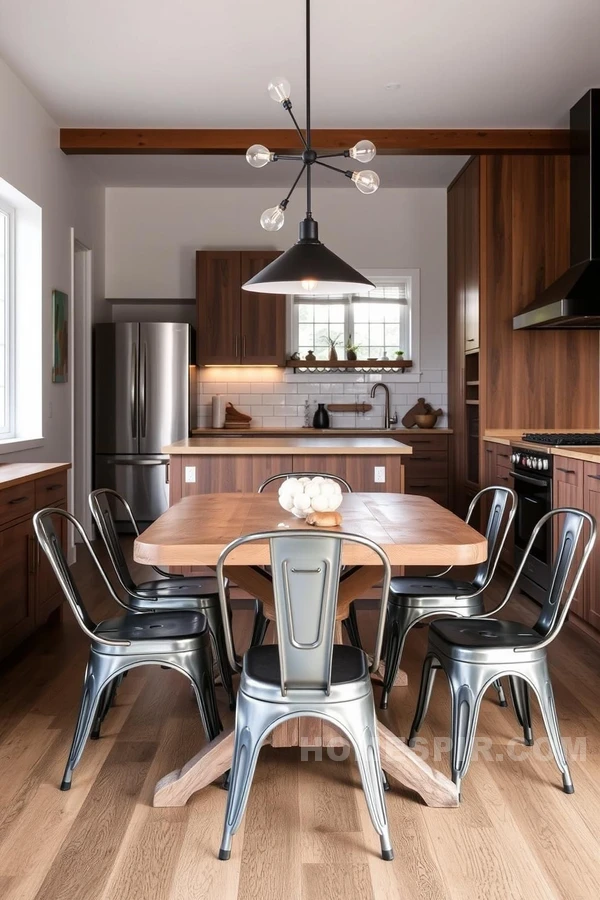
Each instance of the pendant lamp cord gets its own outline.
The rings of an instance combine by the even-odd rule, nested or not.
[[[310,48],[310,0],[306,0],[306,147],[311,150],[311,94],[310,71],[311,67]],[[307,201],[306,218],[312,218],[311,201],[311,166],[307,165]]]

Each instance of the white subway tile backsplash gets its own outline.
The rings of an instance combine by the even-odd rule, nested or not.
[[[311,423],[318,403],[370,403],[373,407],[369,415],[350,413],[330,413],[333,427],[381,427],[383,419],[384,393],[379,390],[374,398],[369,397],[372,384],[382,381],[390,388],[390,405],[392,413],[397,410],[400,420],[419,397],[423,397],[435,407],[441,407],[445,414],[439,422],[440,426],[447,426],[447,373],[445,369],[429,369],[422,371],[421,382],[405,380],[399,375],[329,374],[325,382],[323,376],[297,375],[288,370],[230,368],[226,369],[202,369],[199,373],[196,417],[199,427],[210,425],[212,417],[211,404],[213,394],[222,393],[226,399],[251,416],[255,427],[302,427],[305,422],[305,402],[308,401],[308,416]]]

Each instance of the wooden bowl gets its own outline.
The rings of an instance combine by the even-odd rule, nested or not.
[[[418,427],[427,429],[435,427],[437,419],[437,415],[434,413],[432,414],[431,413],[427,414],[415,415],[415,421]]]

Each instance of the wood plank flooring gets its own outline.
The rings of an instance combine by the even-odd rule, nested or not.
[[[46,627],[0,670],[0,897],[4,900],[179,900],[363,900],[500,898],[504,900],[590,900],[597,897],[600,878],[600,654],[597,646],[569,625],[551,651],[552,672],[563,736],[568,745],[576,794],[566,796],[547,744],[537,706],[534,711],[535,748],[525,748],[512,709],[500,709],[492,692],[483,704],[478,732],[480,751],[463,784],[463,801],[458,810],[430,809],[396,786],[386,795],[396,860],[387,864],[379,858],[379,840],[371,827],[354,762],[331,759],[301,761],[300,750],[263,748],[244,822],[234,841],[230,863],[217,860],[226,796],[220,787],[210,786],[181,809],[153,809],[150,805],[155,780],[189,759],[203,743],[203,733],[188,684],[177,674],[152,667],[133,671],[119,690],[117,702],[106,720],[102,740],[89,742],[68,794],[58,790],[73,728],[88,647],[68,609],[63,624]],[[385,721],[397,734],[406,735],[412,719],[427,630],[419,628],[409,638],[405,660],[410,685],[394,689]],[[448,772],[448,688],[440,675],[422,733],[432,765]],[[82,560],[74,569],[96,619],[113,612],[90,565]],[[251,612],[242,609],[234,615],[240,643],[250,634]],[[524,598],[516,604],[523,620],[532,621],[536,608]],[[367,639],[375,616],[363,610],[358,617]]]

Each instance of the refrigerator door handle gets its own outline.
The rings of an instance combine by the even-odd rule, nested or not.
[[[140,384],[140,410],[141,432],[141,437],[146,437],[147,417],[147,343],[144,341],[141,359]]]
[[[137,439],[138,403],[138,393],[137,389],[138,373],[137,347],[134,342],[132,345],[131,366],[130,401],[131,434],[133,439]]]
[[[121,459],[115,458],[117,459],[110,459],[106,461],[108,465],[121,466],[168,466],[170,460],[166,459],[162,460],[144,459],[135,460],[130,458],[125,458]]]

